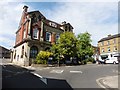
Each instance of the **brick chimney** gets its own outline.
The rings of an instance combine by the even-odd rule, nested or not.
[[[112,35],[110,34],[107,36],[110,37]]]
[[[26,11],[27,13],[28,6],[25,5],[23,8],[25,13]]]

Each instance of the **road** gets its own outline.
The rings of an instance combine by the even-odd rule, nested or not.
[[[97,84],[96,80],[99,78],[107,76],[111,76],[118,75],[118,65],[89,65],[71,66],[53,67],[41,67],[33,68],[33,70],[29,70],[24,68],[22,68],[18,66],[9,65],[5,65],[2,70],[3,82],[3,88],[68,88],[72,90],[72,88],[102,88]]]

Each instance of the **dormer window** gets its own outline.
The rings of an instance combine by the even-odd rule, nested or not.
[[[39,34],[39,30],[36,28],[34,28],[33,31],[33,37],[32,35],[33,39],[38,39]]]
[[[49,22],[49,25],[56,28],[57,26],[57,24],[52,22]]]

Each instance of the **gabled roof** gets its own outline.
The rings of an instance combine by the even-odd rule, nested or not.
[[[110,36],[103,38],[97,42],[100,42],[108,40],[115,38],[120,37],[120,33]]]
[[[32,12],[28,12],[28,14],[38,13],[42,16],[43,16],[44,19],[46,17],[39,11],[30,11]]]

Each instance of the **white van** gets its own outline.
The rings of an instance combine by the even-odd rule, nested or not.
[[[106,58],[105,61],[106,64],[118,64],[119,62],[118,61],[118,57],[114,56],[110,58]]]

